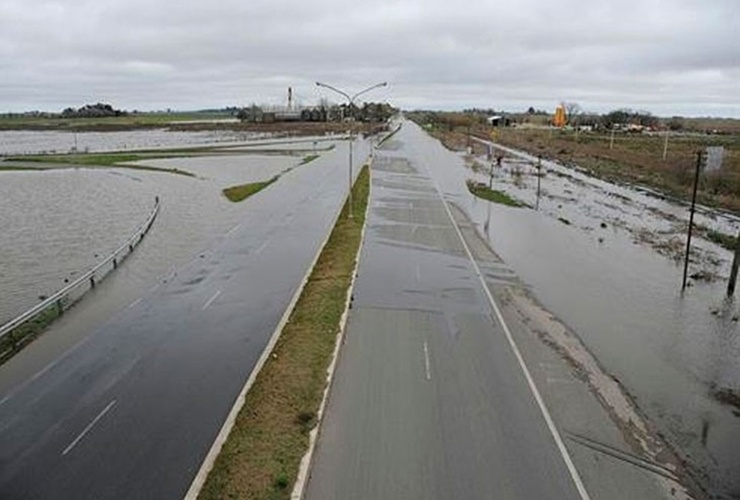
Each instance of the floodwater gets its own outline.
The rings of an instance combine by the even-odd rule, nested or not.
[[[97,152],[193,145],[203,145],[228,142],[238,142],[250,140],[260,136],[260,134],[223,130],[191,132],[170,131],[166,129],[153,129],[112,132],[73,132],[51,131],[0,131],[0,156],[7,155],[50,153],[65,153],[75,150],[82,152]]]
[[[14,171],[0,172],[0,276],[0,325],[18,315],[43,298],[52,294],[116,250],[145,220],[154,203],[154,196],[139,188],[142,180],[123,170],[50,170],[36,172]]]
[[[726,280],[716,278],[712,281],[693,280],[685,294],[681,294],[682,265],[675,258],[685,244],[686,207],[630,188],[612,185],[549,162],[544,163],[539,211],[494,205],[469,194],[464,182],[469,178],[488,183],[487,171],[475,173],[461,156],[454,157],[434,141],[404,134],[400,138],[416,141],[447,197],[468,213],[495,250],[518,274],[547,308],[571,327],[603,365],[622,385],[681,457],[688,461],[696,478],[717,498],[740,498],[740,409],[720,403],[714,395],[721,390],[740,391],[740,307],[736,301],[725,301]],[[510,155],[494,178],[494,186],[535,207],[537,178],[535,168]],[[702,270],[726,277],[731,253],[698,237],[690,274]],[[732,234],[737,233],[737,218],[707,211],[697,216],[697,222]]]
[[[0,325],[36,304],[42,296],[49,296],[105,258],[122,244],[146,218],[158,195],[163,203],[153,229],[129,258],[137,261],[137,265],[119,268],[117,282],[128,282],[131,290],[143,289],[157,282],[238,223],[247,203],[232,203],[223,196],[222,189],[231,185],[266,180],[300,163],[303,156],[246,154],[236,155],[146,161],[147,165],[185,170],[195,174],[195,178],[165,173],[117,168],[106,169],[92,168],[0,172]]]

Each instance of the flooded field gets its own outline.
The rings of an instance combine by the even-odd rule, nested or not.
[[[0,131],[0,156],[7,155],[50,153],[64,153],[76,150],[80,152],[99,152],[193,145],[202,145],[226,142],[236,142],[249,140],[260,136],[254,133],[223,130],[191,132],[179,132],[162,129],[137,130],[114,132],[81,132],[35,131],[20,130],[16,131]]]
[[[266,180],[300,163],[303,155],[236,154],[228,156],[151,160],[146,165],[168,168],[174,167],[196,174],[194,178],[171,174],[119,168],[62,169],[36,172],[18,171],[0,172],[0,273],[0,324],[24,311],[44,297],[50,295],[103,259],[114,250],[143,222],[158,195],[162,202],[162,209],[155,223],[155,228],[130,258],[138,262],[133,275],[123,268],[117,274],[126,276],[116,281],[129,281],[132,289],[148,286],[207,246],[212,239],[225,233],[239,221],[245,205],[231,203],[222,195],[222,189],[231,185]],[[284,153],[290,153],[289,145],[283,145]]]
[[[484,158],[461,158],[458,165],[447,164],[430,154],[428,160],[448,197],[470,214],[494,249],[511,266],[545,306],[572,327],[604,366],[624,387],[663,436],[691,466],[690,470],[715,498],[740,498],[740,408],[726,403],[729,395],[740,392],[740,307],[736,301],[725,299],[726,279],[732,253],[703,238],[695,238],[689,274],[693,276],[686,292],[681,294],[682,263],[688,214],[687,206],[662,199],[646,191],[606,183],[553,163],[543,162],[539,210],[503,207],[475,198],[467,192],[466,179],[488,183],[488,170],[474,165],[489,165]],[[537,177],[531,156],[510,153],[501,170],[494,172],[493,186],[534,207],[536,202]],[[729,234],[736,234],[739,226],[736,216],[702,210],[695,219],[700,225]]]

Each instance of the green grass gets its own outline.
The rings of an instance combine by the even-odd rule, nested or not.
[[[305,156],[301,162],[300,165],[304,165],[309,163],[317,159],[321,155],[315,154],[311,154],[306,156]]]
[[[223,189],[224,194],[231,202],[240,202],[255,194],[265,188],[279,179],[278,175],[266,181],[264,181],[233,186]]]
[[[348,291],[356,263],[355,258],[361,242],[361,232],[364,224],[369,193],[370,177],[368,167],[364,167],[353,189],[353,219],[347,216],[349,207],[347,202],[270,357],[260,372],[248,394],[234,426],[199,496],[203,500],[234,498],[249,500],[289,499],[301,459],[307,450],[310,430],[316,425],[316,417],[325,386],[327,369],[331,360]]]
[[[501,191],[490,189],[486,186],[468,179],[467,184],[468,190],[474,195],[482,199],[496,203],[512,207],[527,207],[527,205],[513,198]]]
[[[38,168],[30,167],[26,166],[12,165],[0,165],[0,171],[36,171],[41,170]]]
[[[119,153],[81,154],[34,155],[11,157],[4,161],[29,162],[44,164],[48,169],[50,165],[71,165],[91,167],[113,167],[152,171],[164,172],[193,177],[196,176],[190,172],[174,168],[161,168],[143,165],[132,165],[128,163],[146,160],[195,156],[192,152],[184,154],[176,150],[156,153],[139,152]],[[18,167],[10,166],[7,170],[41,170],[42,168],[35,169],[28,167]]]
[[[48,325],[60,316],[60,311],[57,305],[54,304],[25,323],[22,324],[5,335],[0,341],[0,365],[8,360],[27,344],[40,335]]]
[[[708,240],[713,242],[721,246],[726,249],[734,251],[736,246],[737,238],[734,236],[723,233],[711,229],[706,231],[705,236]]]
[[[228,113],[220,112],[176,112],[174,113],[138,113],[115,117],[85,118],[36,117],[0,115],[0,130],[13,130],[18,129],[37,130],[84,131],[107,130],[128,130],[138,128],[160,128],[181,122],[197,120],[206,120],[232,118]]]

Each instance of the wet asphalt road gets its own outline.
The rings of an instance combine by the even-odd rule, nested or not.
[[[485,292],[447,209],[423,161],[424,142],[421,130],[407,123],[375,162],[368,225],[350,317],[305,496],[310,500],[353,499],[430,499],[479,498],[513,499],[537,498],[582,499],[588,495],[580,491],[548,425]],[[482,263],[483,272],[496,273],[495,263]]]
[[[340,144],[336,150],[309,164],[295,169],[264,191],[243,203],[251,204],[250,214],[211,250],[194,258],[189,264],[114,317],[70,351],[20,386],[0,395],[0,499],[179,499],[184,495],[225,418],[327,233],[347,193],[347,144]],[[360,164],[365,147],[356,147],[356,164]]]

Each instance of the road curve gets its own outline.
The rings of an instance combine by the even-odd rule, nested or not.
[[[229,411],[330,227],[347,193],[346,144],[341,146],[304,167],[297,168],[251,199],[249,215],[211,250],[198,256],[167,279],[165,283],[119,313],[59,359],[23,383],[0,395],[0,499],[103,499],[182,498]],[[357,163],[365,148],[356,148]]]

